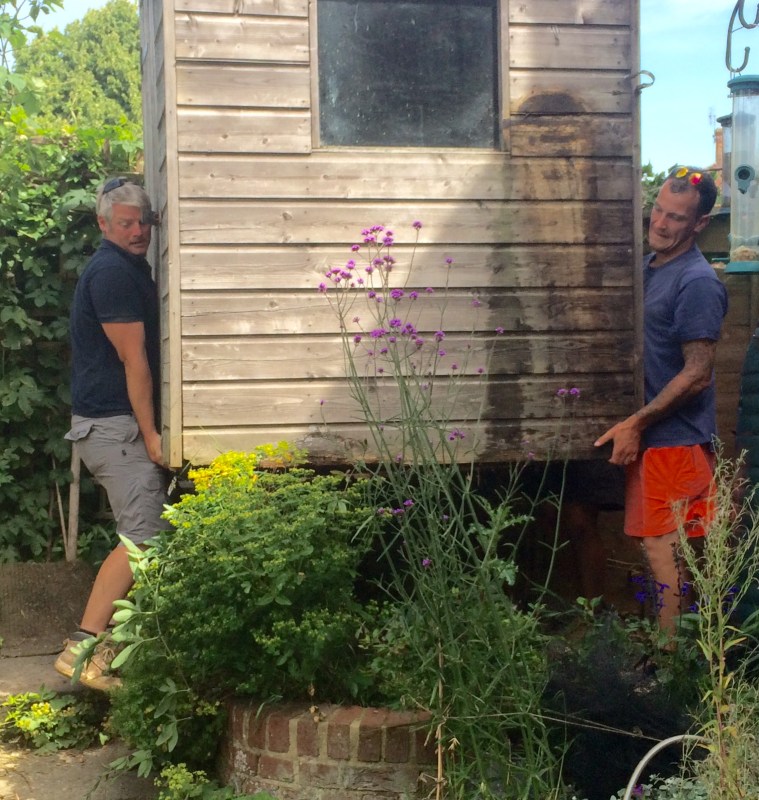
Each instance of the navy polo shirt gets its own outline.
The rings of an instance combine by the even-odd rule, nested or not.
[[[722,322],[727,310],[727,292],[714,270],[695,245],[689,251],[658,267],[650,266],[652,255],[644,260],[644,358],[645,402],[649,403],[684,367],[682,343],[699,339],[719,340]],[[665,418],[653,424],[644,432],[643,442],[646,447],[681,446],[710,443],[716,432],[715,382],[713,375],[710,386]]]
[[[108,240],[104,240],[87,265],[77,284],[71,311],[70,326],[72,353],[72,414],[95,418],[131,414],[132,410],[127,391],[125,369],[115,349],[105,334],[101,324],[117,322],[142,322],[145,328],[146,350],[153,381],[155,414],[159,412],[160,370],[160,341],[158,296],[149,265],[145,258],[132,255]]]

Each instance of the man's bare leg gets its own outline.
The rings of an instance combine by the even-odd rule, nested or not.
[[[85,631],[95,634],[103,632],[106,628],[114,612],[113,602],[117,600],[123,599],[127,594],[133,582],[133,575],[130,567],[127,549],[122,545],[118,545],[108,556],[102,564],[97,574],[82,617],[80,628]]]

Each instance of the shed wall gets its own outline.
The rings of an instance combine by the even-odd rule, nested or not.
[[[142,0],[147,183],[165,214],[155,255],[164,305],[164,418],[173,462],[205,463],[219,452],[287,438],[309,447],[314,457],[341,462],[357,454],[366,435],[345,384],[336,321],[316,289],[328,267],[345,263],[361,229],[380,222],[395,230],[398,284],[404,283],[413,241],[412,220],[423,222],[411,283],[440,290],[450,281],[444,324],[451,359],[473,347],[451,422],[467,429],[480,461],[501,461],[522,457],[525,447],[544,455],[568,409],[554,397],[558,387],[577,386],[583,395],[572,407],[571,437],[575,455],[588,454],[596,434],[635,407],[637,319],[635,269],[641,251],[635,223],[639,182],[635,85],[638,4],[629,0],[501,0],[502,149],[324,148],[318,146],[314,0]],[[491,347],[494,352],[485,383],[474,374]],[[423,325],[438,329],[440,307],[429,305]],[[394,408],[391,389],[379,385],[378,393]]]

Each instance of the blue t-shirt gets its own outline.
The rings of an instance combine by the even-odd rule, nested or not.
[[[645,402],[649,403],[684,366],[682,343],[700,339],[719,340],[722,321],[727,311],[727,292],[714,270],[694,245],[689,251],[658,267],[649,266],[654,254],[644,259],[644,358]],[[713,374],[710,386],[665,418],[652,425],[643,433],[643,444],[647,447],[678,446],[710,443],[716,432],[715,382]]]
[[[134,256],[108,240],[104,240],[87,265],[77,284],[70,316],[70,328],[72,351],[72,412],[76,415],[99,418],[133,413],[127,391],[125,369],[115,349],[105,334],[101,324],[115,322],[143,322],[145,330],[146,351],[153,381],[155,418],[159,412],[160,360],[159,310],[156,288],[148,262],[142,257]]]

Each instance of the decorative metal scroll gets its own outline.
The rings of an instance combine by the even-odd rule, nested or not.
[[[733,10],[728,29],[725,62],[728,70],[732,73],[740,73],[745,69],[748,63],[750,50],[748,46],[744,48],[744,56],[742,64],[737,68],[732,66],[732,39],[733,33],[742,28],[749,30],[759,26],[759,2],[757,5],[755,17],[753,22],[748,22],[746,18],[744,10],[745,0],[738,0]],[[736,18],[739,22],[741,26],[735,27]]]

